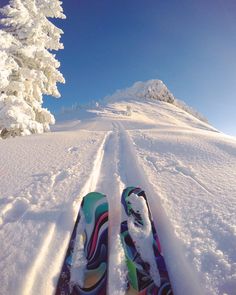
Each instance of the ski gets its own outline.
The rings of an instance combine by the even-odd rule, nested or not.
[[[169,278],[164,259],[162,254],[159,240],[153,221],[151,213],[145,193],[141,188],[129,187],[123,191],[122,198],[122,203],[123,207],[121,229],[121,239],[125,253],[128,272],[128,278],[127,295],[135,294],[166,295],[173,295]]]
[[[108,204],[106,196],[97,192],[93,192],[84,197],[75,224],[71,237],[68,248],[59,278],[55,295],[67,295],[71,294],[76,295],[105,295],[106,293],[107,278],[108,272],[107,266],[108,254]]]

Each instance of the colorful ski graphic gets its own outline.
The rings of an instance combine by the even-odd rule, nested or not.
[[[85,196],[82,202],[81,206],[73,231],[60,276],[57,284],[56,295],[67,295],[71,294],[76,295],[106,295],[107,275],[108,245],[108,203],[105,195],[94,192]]]
[[[127,294],[138,294],[143,295],[147,294],[154,295],[173,295],[164,259],[162,255],[159,239],[153,222],[151,212],[146,197],[145,193],[141,188],[129,187],[123,191],[122,198],[122,204],[124,209],[121,226],[121,238],[125,253],[128,270],[128,285]],[[147,233],[149,230],[149,236]]]

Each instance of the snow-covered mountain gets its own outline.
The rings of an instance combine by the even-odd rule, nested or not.
[[[146,99],[144,98],[151,99],[155,99],[168,102],[173,103],[174,99],[174,98],[173,94],[169,91],[165,84],[160,80],[148,80],[150,81],[142,82],[140,81],[135,83],[130,87],[125,89],[119,90],[118,90],[113,94],[105,98],[106,101],[115,101],[125,99]]]
[[[200,120],[174,104],[166,102],[167,96],[171,101],[173,96],[164,85],[158,82],[147,86],[137,83],[133,90],[120,91],[95,108],[88,110],[75,108],[63,114],[65,120],[58,122],[51,133],[0,141],[0,231],[1,249],[0,258],[1,280],[0,294],[53,294],[75,219],[83,196],[92,190],[105,193],[109,199],[110,217],[110,245],[108,294],[125,294],[125,265],[124,256],[119,241],[120,219],[121,208],[120,201],[122,190],[127,186],[141,186],[146,191],[162,246],[163,252],[175,294],[234,294],[236,286],[236,256],[235,252],[236,234],[236,139],[223,134],[207,123]]]
[[[182,101],[177,99],[170,91],[164,83],[160,80],[150,80],[142,82],[140,81],[135,83],[130,87],[124,89],[118,90],[114,93],[105,97],[98,102],[94,101],[86,107],[83,105],[75,104],[68,108],[62,108],[61,112],[59,115],[59,119],[69,119],[74,116],[78,118],[84,117],[84,111],[81,111],[81,109],[85,110],[85,109],[97,107],[100,105],[105,107],[108,103],[122,101],[140,101],[155,100],[167,102],[173,104],[179,108],[189,113],[202,121],[208,123],[207,119],[198,112],[186,104]]]

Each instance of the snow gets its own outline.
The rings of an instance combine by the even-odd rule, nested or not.
[[[131,86],[127,88],[118,90],[114,93],[105,97],[100,104],[104,101],[109,102],[116,102],[120,100],[124,100],[124,98],[130,100],[130,99],[139,100],[144,101],[142,100],[147,99],[163,101],[173,104],[179,108],[184,110],[184,111],[189,113],[202,121],[207,123],[207,119],[197,111],[190,107],[182,101],[176,98],[170,91],[164,83],[160,80],[152,79],[144,82],[140,81],[136,82]],[[130,109],[128,108],[126,113],[130,114]]]
[[[79,223],[77,227],[76,236],[74,247],[74,252],[72,256],[72,261],[71,274],[70,281],[71,287],[78,284],[78,285],[83,287],[84,279],[84,272],[86,269],[87,261],[84,250],[84,239],[83,234],[85,230],[85,218],[83,212],[81,212],[80,219]]]
[[[151,223],[149,217],[149,215],[145,200],[134,194],[130,194],[128,201],[131,205],[134,211],[140,214],[144,225],[140,227],[135,224],[135,218],[131,215],[128,219],[128,227],[131,237],[135,244],[137,249],[140,254],[143,261],[149,263],[150,267],[150,273],[156,286],[160,287],[161,283],[160,273],[155,262],[154,252],[146,249],[152,249],[153,245],[153,240]]]
[[[0,232],[1,250],[0,257],[1,287],[0,294],[53,294],[77,213],[83,196],[92,191],[98,191],[107,195],[110,209],[109,222],[109,265],[108,294],[125,294],[127,272],[124,255],[119,236],[121,217],[121,192],[127,186],[141,186],[146,192],[175,294],[235,294],[236,284],[236,168],[236,139],[223,134],[211,126],[172,104],[151,99],[120,98],[87,112],[83,109],[83,117],[73,114],[73,121],[60,121],[51,133],[10,139],[0,141]]]
[[[143,99],[144,98],[148,98],[169,102],[173,102],[174,98],[173,94],[169,91],[165,84],[160,80],[149,80],[145,82],[138,81],[140,82],[136,82],[130,87],[125,89],[119,90],[118,90],[113,94],[109,96],[105,97],[105,100],[109,102],[115,101],[122,100],[125,98],[135,98],[136,100],[139,98]]]

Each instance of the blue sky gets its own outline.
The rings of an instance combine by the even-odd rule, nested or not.
[[[65,33],[62,39],[65,49],[57,53],[57,57],[61,62],[61,70],[66,79],[66,84],[58,86],[62,95],[59,100],[49,97],[45,98],[45,104],[52,112],[56,112],[63,106],[69,106],[76,102],[85,103],[92,99],[98,99],[108,94],[112,94],[116,89],[127,87],[140,80],[160,79],[164,82],[177,98],[181,99],[205,115],[214,126],[230,134],[236,135],[236,31],[236,0],[109,0],[63,0],[64,11],[67,16],[67,20],[56,20],[56,25],[62,28]]]

